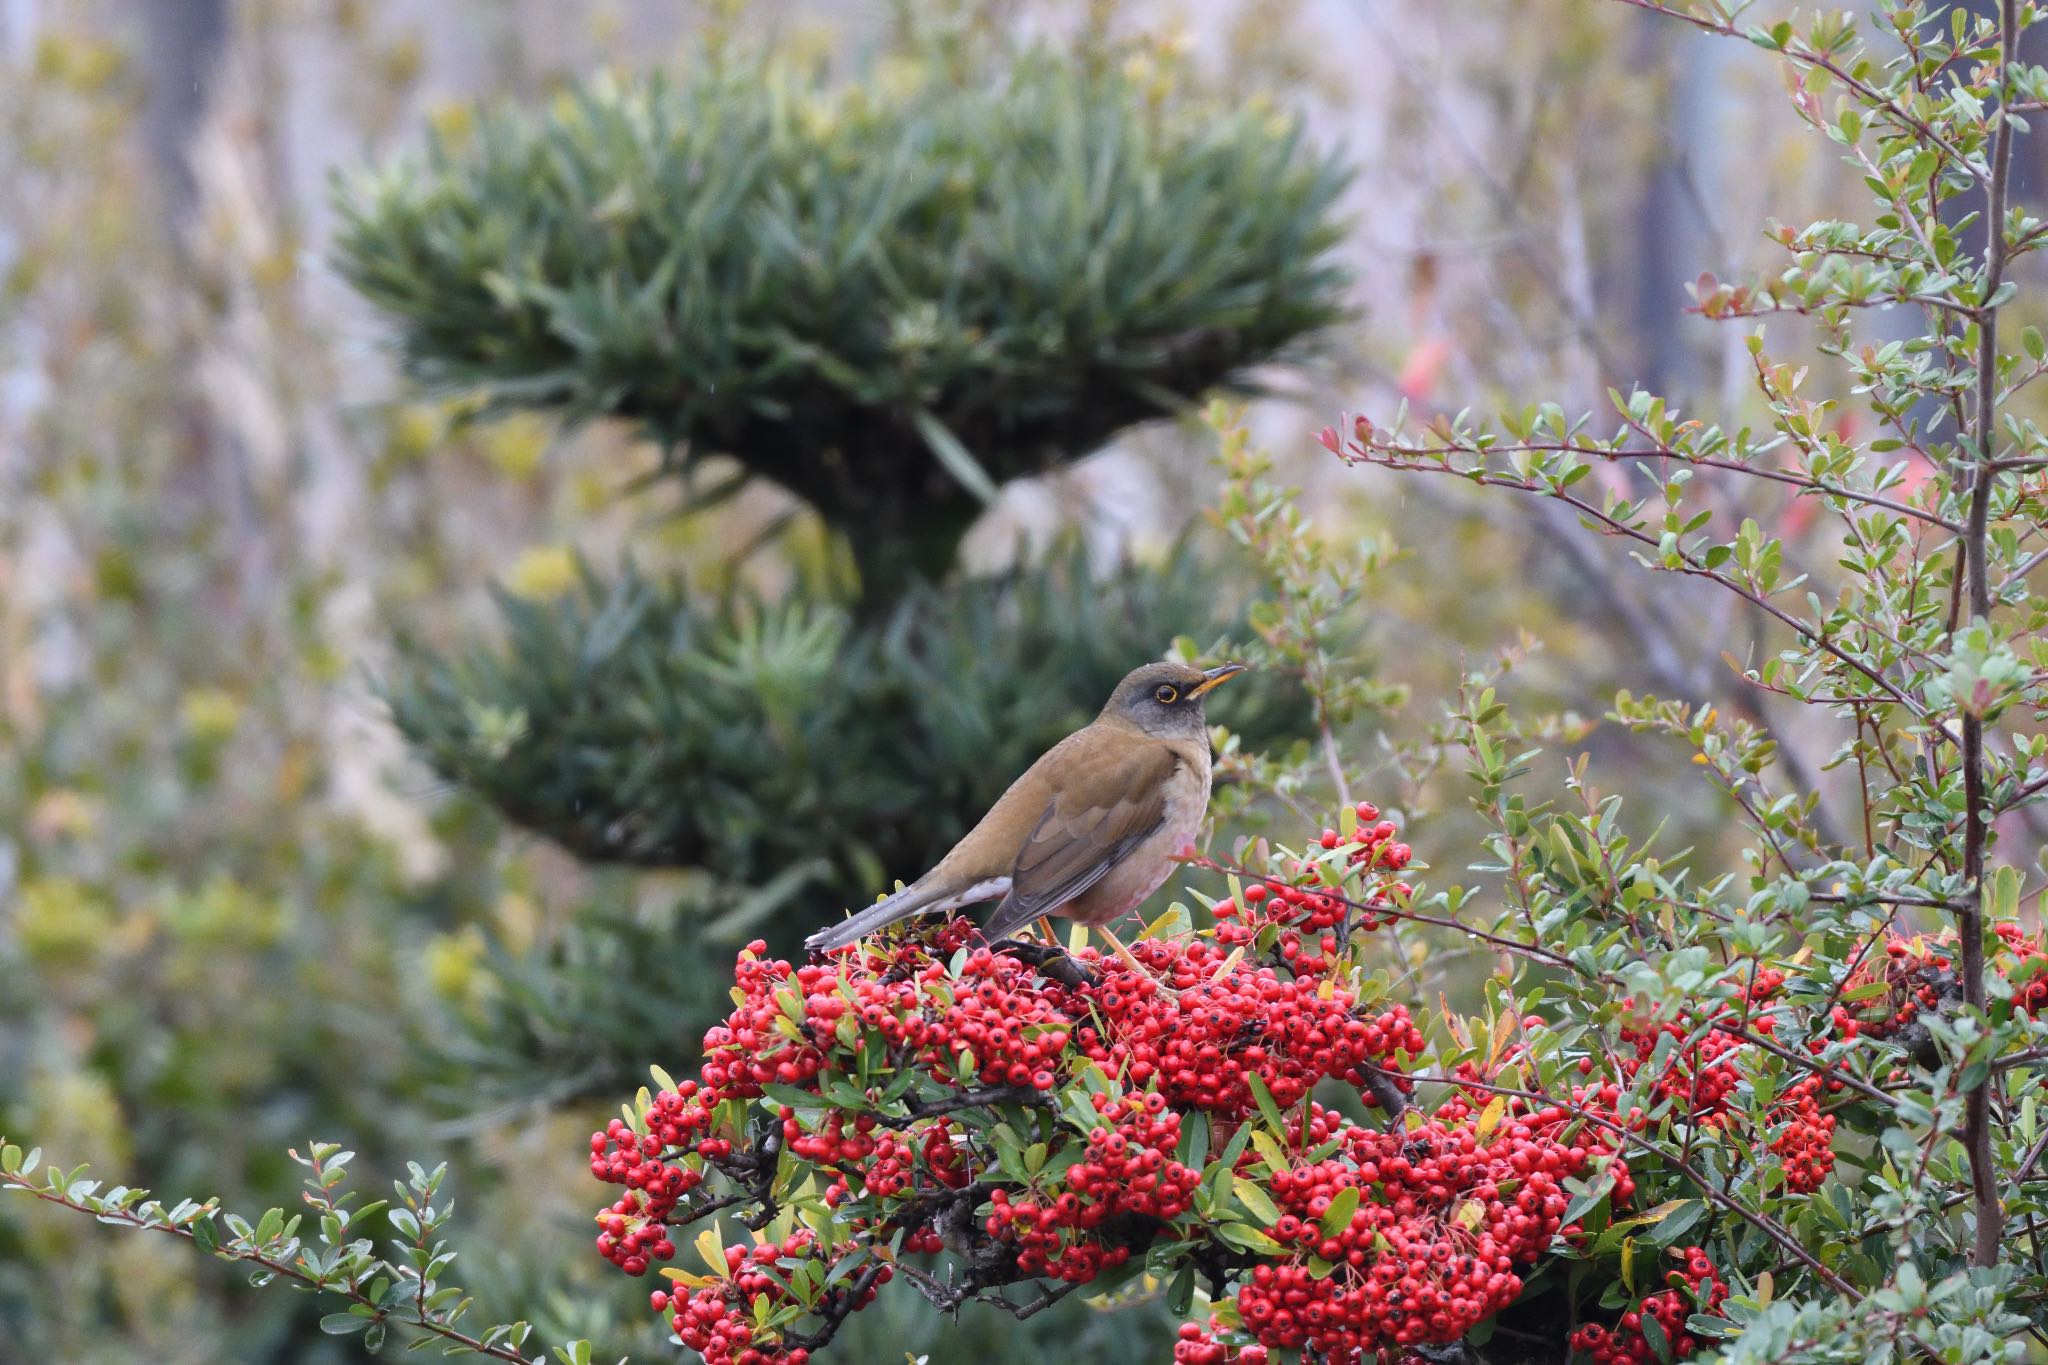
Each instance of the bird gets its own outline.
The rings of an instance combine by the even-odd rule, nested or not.
[[[1175,661],[1140,665],[1124,677],[1094,720],[1049,749],[1013,783],[978,822],[935,866],[907,886],[805,940],[814,954],[836,950],[897,921],[990,901],[1000,902],[981,932],[992,943],[1036,919],[1053,942],[1048,915],[1059,915],[1095,929],[1128,961],[1131,954],[1106,927],[1145,901],[1165,881],[1176,858],[1192,852],[1205,815],[1211,784],[1211,753],[1203,700],[1217,686],[1247,669],[1234,661],[1204,671]]]

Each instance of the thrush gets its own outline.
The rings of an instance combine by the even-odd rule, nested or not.
[[[1211,783],[1210,747],[1203,699],[1216,686],[1246,669],[1234,662],[1206,671],[1175,663],[1154,663],[1137,668],[1120,682],[1095,720],[1058,743],[1026,770],[937,865],[909,885],[806,941],[812,951],[830,951],[903,919],[999,900],[982,933],[991,942],[1052,914],[1095,928],[1125,957],[1128,952],[1105,927],[1146,900],[1167,878],[1176,857],[1192,852],[1205,814]]]

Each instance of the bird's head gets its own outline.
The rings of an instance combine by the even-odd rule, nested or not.
[[[1206,736],[1204,700],[1210,690],[1247,669],[1243,663],[1227,663],[1205,671],[1180,663],[1164,662],[1145,665],[1129,673],[1119,684],[1101,713],[1101,719],[1132,726],[1147,735],[1162,738],[1189,738]]]

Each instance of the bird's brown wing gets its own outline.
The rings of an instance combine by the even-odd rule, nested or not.
[[[1102,753],[1092,762],[1069,763],[1062,785],[1054,791],[1034,830],[1019,851],[1012,873],[1010,890],[983,931],[988,938],[998,938],[1083,894],[1164,823],[1167,782],[1180,759],[1166,744],[1139,741],[1116,753]]]

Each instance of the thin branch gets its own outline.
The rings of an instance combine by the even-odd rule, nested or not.
[[[851,1283],[832,1292],[831,1302],[817,1310],[824,1319],[823,1325],[814,1331],[785,1333],[783,1347],[815,1351],[832,1342],[844,1324],[859,1307],[870,1290],[876,1288],[883,1274],[891,1270],[890,1263],[877,1259],[858,1274]]]
[[[1853,894],[1847,893],[1811,891],[1807,895],[1810,901],[1829,904],[1860,906],[1865,904],[1914,906],[1954,911],[1960,903],[1951,899],[1906,891],[1870,890]]]
[[[1782,54],[1795,63],[1825,71],[1870,105],[1881,109],[1950,158],[1954,164],[1981,182],[1988,179],[1987,173],[1968,160],[1961,151],[1927,124],[1907,111],[1897,100],[1851,74],[1824,54],[1787,47]],[[1674,8],[1657,0],[1619,0],[1624,4],[1679,20],[1717,36],[1747,38],[1731,23],[1710,19],[1699,14]]]
[[[1008,1103],[1048,1107],[1054,1102],[1047,1093],[1028,1086],[1005,1085],[984,1087],[955,1092],[939,1100],[912,1106],[904,1116],[875,1114],[875,1122],[894,1129],[906,1129],[922,1120],[973,1108]]]
[[[2044,1133],[2029,1150],[2019,1167],[2010,1179],[2015,1189],[2027,1180],[2048,1147],[2048,1133]]]
[[[1988,518],[1998,472],[1994,469],[1997,411],[1998,311],[1990,306],[2001,287],[2007,258],[2005,226],[2014,127],[2013,117],[2001,111],[1995,131],[1991,173],[1986,189],[1986,264],[1981,288],[1987,307],[1980,322],[1973,431],[1976,462],[1967,469],[1970,514],[1963,540],[1972,619],[1987,620],[1992,606],[1988,562]],[[1965,1002],[1981,1015],[1988,1003],[1984,959],[1983,889],[1987,838],[1983,716],[1973,707],[1962,712],[1961,760],[1965,779],[1964,875],[1972,889],[1966,903],[1956,911]],[[1989,1105],[1992,1078],[1989,1073],[1965,1095],[1964,1144],[1969,1154],[1976,1224],[1972,1263],[1980,1268],[1999,1262],[2003,1215],[1994,1172]],[[1998,81],[2002,100],[2017,70],[2019,30],[2018,0],[2001,0]]]
[[[1548,498],[1575,508],[1587,518],[1609,529],[1607,533],[1663,551],[1659,538],[1623,522],[1581,498],[1490,470],[1458,470],[1446,464],[1410,463],[1398,457],[1430,453],[1425,450],[1409,451],[1396,446],[1355,446],[1360,453],[1344,457],[1355,463],[1365,463],[1402,471],[1443,473],[1471,482],[1510,489]],[[1695,557],[1679,549],[1677,567],[1662,570],[1704,578],[1738,595],[1875,684],[1889,700],[1923,720],[1928,718],[1924,708],[1876,668],[1829,641],[1818,628],[1795,617],[1759,593],[1718,570],[1707,567]]]
[[[1567,957],[1536,945],[1494,934],[1454,920],[1401,908],[1385,901],[1369,903],[1349,899],[1334,889],[1318,887],[1312,893],[1352,909],[1380,917],[1397,918],[1454,930],[1508,951],[1566,969],[1582,976],[1587,975],[1584,969]],[[1299,889],[1286,879],[1205,855],[1186,860],[1189,865],[1233,875],[1273,888]]]
[[[1793,1065],[1830,1081],[1837,1082],[1888,1107],[1897,1107],[1897,1098],[1840,1068],[1797,1053],[1769,1040],[1744,1026],[1715,1020],[1712,1027],[1759,1048]]]
[[[1057,1288],[1042,1292],[1037,1298],[1026,1304],[1014,1305],[999,1295],[993,1300],[984,1299],[983,1302],[992,1302],[1005,1307],[1017,1321],[1024,1321],[1051,1307],[1084,1286],[1079,1282],[1069,1282]]]
[[[2034,796],[2048,790],[2048,774],[2024,783],[2013,791],[2010,797],[2001,804],[2000,812],[2008,811]]]
[[[2030,573],[2044,563],[2048,563],[2048,547],[2031,555],[2011,572],[1999,585],[1995,595],[2002,598],[2015,587],[2021,585]]]
[[[1484,451],[1462,446],[1410,447],[1400,449],[1398,453],[1427,456],[1478,455],[1526,452],[1532,454],[1565,454],[1611,462],[1658,459],[1673,460],[1686,465],[1721,470],[1790,485],[1817,495],[1839,498],[1884,509],[1958,535],[1965,527],[1932,511],[1827,480],[1737,460],[1689,454],[1660,444],[1638,449],[1614,449],[1568,440],[1553,442],[1529,442],[1497,447]]]
[[[333,1294],[375,1311],[375,1320],[390,1321],[428,1334],[477,1355],[518,1365],[529,1365],[528,1359],[517,1349],[492,1345],[455,1328],[426,1318],[393,1315],[367,1294],[347,1282],[322,1281],[288,1263],[271,1258],[252,1248],[241,1250],[220,1246],[212,1251],[219,1258],[256,1265],[273,1274],[293,1280],[313,1290]],[[191,1226],[152,1221],[131,1210],[93,1209],[61,1192],[48,1190],[10,1177],[0,1182],[0,1187],[22,1191],[44,1202],[96,1217],[99,1221],[141,1230],[163,1232],[197,1243]]]
[[[2048,1056],[2048,1046],[2027,1049],[1993,1059],[1989,1064],[1994,1071],[2003,1071],[2039,1062]]]

